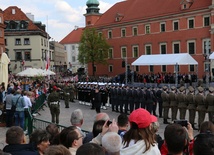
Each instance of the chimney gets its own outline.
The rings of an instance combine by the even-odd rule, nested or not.
[[[32,21],[34,21],[34,15],[30,13],[26,13],[26,16]]]

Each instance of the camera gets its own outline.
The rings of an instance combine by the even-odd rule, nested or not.
[[[107,126],[108,126],[113,122],[109,120],[108,119]]]
[[[182,126],[183,126],[187,127],[188,123],[188,121],[186,120],[174,120],[174,123],[179,124]]]

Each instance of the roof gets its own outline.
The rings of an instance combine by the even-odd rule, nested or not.
[[[60,44],[64,44],[79,43],[80,42],[81,36],[83,32],[84,28],[79,28],[75,29],[72,31],[64,38],[60,41]]]
[[[96,26],[106,25],[119,24],[115,20],[116,15],[119,14],[123,16],[123,17],[119,23],[121,23],[140,20],[144,20],[162,16],[169,15],[173,15],[181,13],[189,12],[190,11],[204,9],[208,9],[208,7],[212,5],[212,1],[210,0],[205,0],[207,1],[201,0],[194,0],[193,4],[192,5],[189,9],[181,10],[181,0],[127,0],[125,1],[119,2],[114,5],[102,15],[98,21],[97,20]]]
[[[143,55],[141,56],[131,64],[135,66],[150,65],[177,65],[175,64],[182,65],[197,65],[198,63],[190,54],[186,53],[180,53],[178,54],[166,54],[148,55]]]
[[[44,31],[34,24],[33,21],[31,21],[21,9],[16,6],[12,6],[8,7],[8,8],[4,10],[3,15],[4,13],[4,21],[26,21],[30,22],[28,24],[28,30],[39,30],[44,32]],[[12,14],[12,10],[14,9],[15,10],[15,14]]]

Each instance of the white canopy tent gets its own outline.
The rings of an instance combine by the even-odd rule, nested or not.
[[[132,63],[132,66],[138,66],[155,65],[175,65],[176,71],[175,69],[176,75],[177,78],[178,70],[177,72],[178,65],[198,65],[198,63],[190,54],[186,53],[180,53],[178,54],[166,54],[148,55],[143,55],[139,57],[139,58]],[[178,83],[178,82],[176,77],[176,87]]]
[[[131,64],[134,66],[153,65],[185,65],[198,65],[198,63],[190,54],[186,53],[181,53],[177,54],[166,54],[148,55],[143,55],[141,56]]]

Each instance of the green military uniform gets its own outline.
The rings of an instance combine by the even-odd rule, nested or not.
[[[213,87],[209,87],[209,92],[206,97],[206,104],[209,120],[210,121],[212,121],[210,122],[214,121],[213,119],[214,113],[214,95],[213,91],[214,93],[214,88]]]
[[[167,92],[167,88],[165,85],[163,88],[163,92],[161,93],[161,97],[163,102],[164,116],[163,114],[164,122],[162,123],[166,124],[170,124],[167,122],[168,116],[170,105],[169,100],[169,96]]]
[[[57,123],[58,125],[59,121],[60,107],[60,94],[55,90],[59,89],[55,86],[53,86],[53,93],[52,91],[48,97],[48,105],[50,109],[52,119],[52,123]]]
[[[199,129],[202,122],[204,121],[206,112],[205,97],[203,93],[204,90],[201,86],[199,87],[198,88],[199,93],[197,94],[196,94],[195,98],[195,102],[197,106],[198,116],[199,114],[198,122]]]
[[[70,89],[69,87],[66,83],[65,86],[63,90],[64,97],[65,107],[65,108],[69,108],[69,103],[70,91],[69,93]]]
[[[186,94],[185,87],[183,86],[179,88],[180,93],[177,95],[178,108],[180,113],[180,119],[185,119],[186,112],[187,108],[186,96],[185,92]]]
[[[74,93],[75,89],[73,84],[70,84],[69,87],[69,94],[70,92],[69,100],[72,102],[74,102]]]
[[[171,109],[172,113],[171,111],[172,115],[172,121],[176,120],[177,113],[178,109],[177,97],[176,92],[176,87],[174,86],[171,87],[171,92],[169,94],[169,100]]]
[[[186,97],[187,102],[188,106],[187,108],[189,111],[189,121],[191,124],[193,128],[193,129],[197,129],[194,127],[194,123],[196,112],[196,105],[195,100],[194,89],[191,85],[188,89],[189,89],[189,92]]]

